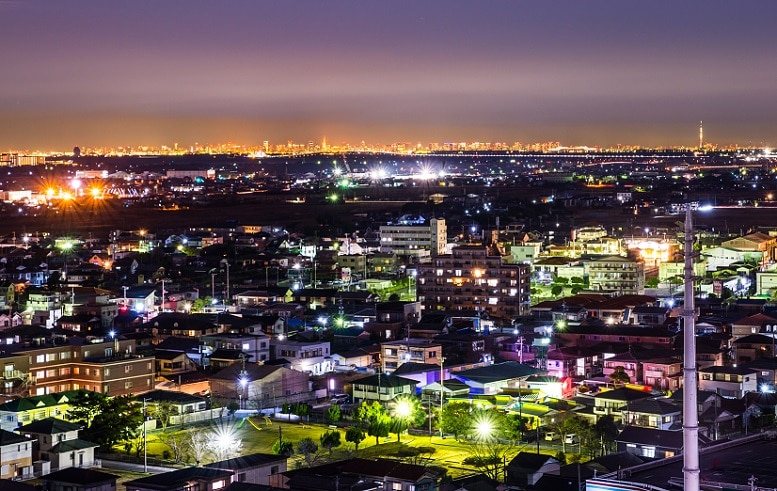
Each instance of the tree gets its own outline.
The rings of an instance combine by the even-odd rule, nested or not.
[[[317,456],[318,449],[318,445],[310,438],[304,438],[298,442],[297,447],[297,452],[302,455],[308,467],[311,467],[315,460]]]
[[[169,424],[172,417],[178,414],[178,408],[169,401],[162,401],[155,405],[152,415],[161,424],[163,432],[166,432],[166,429]]]
[[[71,401],[71,408],[67,411],[68,418],[72,421],[82,423],[85,427],[82,436],[86,439],[105,447],[110,447],[119,442],[132,440],[138,432],[144,418],[139,404],[130,396],[118,396],[110,398],[104,394],[83,390],[79,390]]]
[[[179,463],[183,461],[184,452],[186,448],[186,440],[184,435],[179,432],[172,432],[169,434],[165,435],[161,441],[169,447],[172,452],[172,457],[175,463]]]
[[[321,435],[320,438],[321,445],[328,450],[331,459],[333,450],[333,449],[341,445],[341,436],[339,431],[328,431]]]
[[[386,408],[377,401],[370,403],[363,401],[356,411],[356,418],[362,425],[366,427],[368,435],[375,437],[377,446],[380,443],[379,438],[388,436],[391,422],[391,419],[387,412]]]
[[[342,415],[340,406],[335,404],[331,406],[327,409],[326,416],[327,420],[333,423],[337,422],[341,419]]]
[[[400,439],[400,434],[411,426],[416,427],[424,423],[426,417],[426,413],[417,397],[407,396],[405,397],[400,397],[395,400],[395,404],[394,415],[391,419],[391,432],[397,434],[398,442]],[[399,415],[400,410],[404,413]]]
[[[292,410],[295,415],[301,418],[309,416],[311,411],[311,406],[304,402],[299,402],[293,406]]]
[[[625,371],[624,366],[616,366],[613,371],[609,376],[612,382],[617,385],[621,385],[626,384],[630,382],[630,377]]]
[[[239,409],[240,407],[238,403],[234,401],[230,401],[226,406],[228,413],[229,416],[233,416]]]
[[[199,431],[191,431],[187,434],[186,441],[186,445],[190,451],[196,465],[199,466],[206,456],[208,451],[208,438],[205,432]]]
[[[502,423],[502,434],[509,439],[514,441],[521,441],[530,419],[516,414],[510,414],[503,418]]]
[[[364,440],[366,436],[363,430],[358,427],[354,426],[347,429],[345,436],[345,441],[355,444],[355,450],[358,451],[358,447],[360,443]]]
[[[457,440],[462,435],[466,434],[469,430],[471,426],[470,412],[470,408],[469,404],[461,402],[450,402],[444,406],[441,412],[439,422],[439,427],[443,433],[452,433]]]
[[[492,440],[475,443],[468,448],[469,452],[469,456],[462,460],[463,464],[474,467],[491,479],[498,481],[500,480],[500,471],[502,470],[506,452],[508,447],[497,443]]]
[[[288,440],[284,439],[282,440],[280,439],[275,441],[272,448],[273,453],[281,456],[290,457],[294,452],[294,447],[292,442]]]
[[[563,286],[559,285],[553,285],[551,288],[551,294],[555,297],[559,297],[563,292]]]
[[[657,288],[659,284],[659,280],[658,277],[650,277],[652,278],[647,278],[645,281],[645,287],[650,288]]]
[[[605,415],[598,419],[594,426],[595,433],[599,440],[602,454],[606,454],[609,448],[611,448],[614,443],[618,435],[618,429],[612,415]]]
[[[582,439],[586,437],[590,429],[590,424],[588,421],[577,415],[573,415],[563,420],[560,426],[560,430],[563,436],[562,443],[562,449],[566,454],[566,436],[570,434],[575,434],[581,442],[582,446]],[[568,457],[568,462],[571,462],[572,457]]]

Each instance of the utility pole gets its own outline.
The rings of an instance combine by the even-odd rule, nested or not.
[[[440,356],[440,414],[438,422],[440,425],[440,433],[441,439],[443,436],[443,431],[441,423],[443,407],[444,391],[443,378],[444,380],[444,365],[445,357]]]
[[[144,457],[144,473],[148,473],[147,448],[147,429],[146,425],[147,421],[146,410],[146,403],[148,399],[144,398],[143,401],[143,435]]]

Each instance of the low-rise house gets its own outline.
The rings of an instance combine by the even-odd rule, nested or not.
[[[108,473],[92,469],[84,469],[68,468],[51,473],[46,475],[41,478],[42,484],[42,491],[115,491],[118,476]]]
[[[71,467],[91,467],[95,465],[95,450],[99,445],[80,439],[79,435],[82,425],[55,418],[48,418],[32,422],[19,428],[17,432],[34,440],[33,449],[33,460],[50,462],[51,469],[59,470]]]
[[[622,409],[622,420],[625,425],[644,427],[663,430],[680,431],[682,423],[682,410],[676,405],[669,402],[655,399],[643,399],[632,402]]]
[[[389,374],[383,374],[379,373],[354,380],[352,395],[355,403],[360,403],[364,401],[369,401],[389,402],[401,395],[414,395],[418,384],[416,380]]]
[[[273,475],[287,471],[287,458],[274,454],[255,453],[213,463],[203,466],[206,468],[226,470],[232,471],[234,475],[234,482],[259,484],[264,485],[270,485],[270,480]]]
[[[741,399],[747,392],[756,392],[758,389],[757,371],[751,368],[727,366],[714,366],[699,370],[699,389],[707,391],[714,392],[724,397],[737,399]]]
[[[286,403],[308,401],[313,397],[308,374],[299,371],[277,366],[246,363],[244,369],[241,364],[234,364],[210,376],[210,389],[213,398],[223,401],[230,401],[241,402],[245,409],[277,408]]]
[[[437,491],[443,474],[439,471],[427,466],[412,464],[390,459],[371,459],[353,458],[348,460],[307,468],[300,468],[271,476],[271,485],[275,487],[303,491],[358,489],[381,491]]]
[[[766,358],[770,359],[775,357],[775,337],[777,333],[771,332],[767,334],[765,333],[752,334],[741,337],[737,339],[733,342],[733,348],[734,358],[737,364],[743,364],[756,360]]]
[[[32,463],[33,439],[5,430],[0,430],[0,479],[10,479],[28,477],[32,477],[33,470]]]
[[[518,388],[521,381],[525,380],[530,376],[539,373],[539,370],[516,362],[505,362],[492,365],[454,372],[453,376],[470,387],[473,394],[494,394],[499,392],[505,388]]]
[[[271,359],[285,359],[291,362],[291,367],[296,370],[314,375],[319,375],[331,372],[333,368],[332,359],[330,355],[330,343],[327,341],[313,341],[309,342],[284,339],[272,339],[270,343]]]
[[[533,486],[543,475],[548,474],[559,475],[561,465],[558,460],[548,455],[525,452],[520,452],[506,465],[506,484],[512,486],[518,486],[525,489],[528,486]]]
[[[154,354],[156,373],[157,376],[172,377],[181,374],[198,370],[197,364],[185,352],[173,350],[155,349]]]
[[[627,452],[640,457],[655,458],[666,458],[681,454],[683,446],[683,431],[669,431],[637,426],[626,426],[622,432],[616,438],[617,450],[620,452]],[[700,437],[700,444],[702,439],[704,437]]]
[[[664,391],[675,391],[682,387],[682,362],[670,357],[660,357],[643,360],[642,365],[643,380],[637,382]]]
[[[178,491],[183,490],[216,491],[225,487],[233,481],[233,471],[224,469],[195,467],[181,469],[145,477],[126,482],[125,487],[126,491]]]
[[[11,431],[15,430],[21,425],[52,417],[63,418],[70,406],[70,393],[59,393],[28,397],[16,399],[0,405],[0,429]]]
[[[562,379],[567,377],[576,378],[589,378],[594,372],[594,368],[599,364],[599,355],[595,350],[574,346],[570,346],[551,350],[547,352],[546,370],[549,375]]]
[[[628,408],[629,404],[638,401],[652,398],[653,396],[650,392],[640,391],[625,387],[601,392],[594,396],[594,402],[593,413],[599,416],[610,415],[617,420],[621,419],[623,410]]]

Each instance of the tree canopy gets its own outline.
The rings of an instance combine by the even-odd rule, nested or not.
[[[71,406],[67,413],[69,419],[84,425],[82,435],[84,439],[98,444],[105,447],[109,447],[119,442],[132,440],[139,432],[144,419],[141,406],[133,397],[128,395],[111,397],[101,393],[83,390],[79,390],[70,402]]]

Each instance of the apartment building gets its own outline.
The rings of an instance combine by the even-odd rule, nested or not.
[[[620,294],[642,294],[644,290],[645,273],[643,261],[619,256],[610,256],[588,262],[590,290],[595,290]]]
[[[444,219],[430,219],[426,224],[400,224],[380,226],[380,253],[393,253],[400,256],[407,256],[419,258],[444,254],[447,246],[447,226]]]
[[[509,319],[517,315],[524,315],[528,313],[530,288],[530,266],[526,264],[508,264],[500,252],[494,248],[483,246],[460,246],[453,249],[451,254],[436,256],[431,263],[418,265],[417,290],[418,299],[424,310],[446,310],[453,311],[470,310],[490,316]]]
[[[382,371],[386,373],[391,373],[404,363],[409,362],[415,363],[434,364],[438,365],[442,356],[442,344],[426,339],[411,338],[407,339],[381,343],[381,357]]]
[[[37,339],[27,345],[19,343],[3,345],[0,364],[4,394],[25,395],[42,395],[81,389],[91,390],[111,395],[137,394],[154,389],[154,356],[143,356],[135,353],[135,340],[106,339],[101,337],[73,338],[53,337]]]

